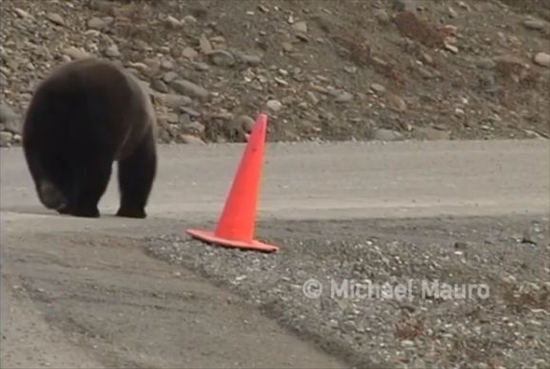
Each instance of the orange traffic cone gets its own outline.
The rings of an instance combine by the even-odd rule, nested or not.
[[[187,233],[196,239],[212,244],[228,247],[267,252],[279,251],[279,247],[262,243],[254,239],[258,197],[262,174],[265,139],[267,126],[267,115],[260,113],[250,135],[237,172],[214,234],[208,231],[188,229]]]

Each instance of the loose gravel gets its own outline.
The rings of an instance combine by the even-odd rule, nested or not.
[[[152,256],[189,268],[256,304],[260,310],[306,340],[360,368],[476,368],[483,369],[548,368],[550,364],[550,296],[550,250],[548,217],[510,217],[495,219],[487,218],[447,219],[283,222],[262,223],[258,225],[258,237],[282,248],[277,254],[245,252],[206,245],[181,234],[166,235],[148,240],[147,252]]]

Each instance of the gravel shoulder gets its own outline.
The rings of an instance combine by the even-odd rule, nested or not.
[[[343,359],[355,367],[430,368],[548,368],[550,355],[549,282],[550,262],[549,223],[547,215],[488,218],[440,218],[424,219],[286,222],[280,221],[259,224],[259,237],[282,247],[281,253],[268,255],[242,252],[207,246],[177,234],[171,234],[149,239],[148,254],[195,271],[253,303],[265,314],[326,351]],[[304,295],[303,284],[312,278],[318,280],[324,288],[319,298],[309,298]],[[413,285],[404,299],[398,299],[396,294],[382,295],[385,284],[408,287]],[[342,295],[338,289],[346,280],[357,287],[356,295]],[[477,286],[463,294],[461,288]],[[365,295],[370,282],[372,295]],[[337,288],[331,290],[331,279]],[[454,288],[446,290],[445,283]]]

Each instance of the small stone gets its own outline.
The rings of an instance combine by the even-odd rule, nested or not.
[[[8,105],[4,103],[0,103],[0,123],[4,123],[5,124],[10,123],[19,119],[19,117],[12,108]]]
[[[184,23],[181,21],[171,16],[168,16],[166,19],[166,24],[173,28],[178,28],[182,26],[183,26]]]
[[[383,93],[387,90],[386,89],[383,85],[377,83],[373,83],[372,85],[371,83],[371,89],[376,92],[379,93]]]
[[[277,84],[285,86],[288,86],[288,82],[280,78],[276,77],[274,77],[274,80]]]
[[[267,100],[266,107],[269,109],[274,112],[277,112],[281,110],[283,106],[281,102],[277,100],[269,100],[268,102]]]
[[[477,59],[474,63],[477,68],[485,70],[490,70],[494,69],[496,65],[496,61],[492,59],[486,58],[479,58],[481,59]]]
[[[192,59],[196,58],[199,54],[197,51],[190,47],[185,47],[182,52],[182,56],[188,59]]]
[[[296,33],[296,38],[301,41],[305,43],[309,42],[309,38],[303,34],[302,33],[298,33],[297,35]]]
[[[160,131],[159,129],[159,141],[162,143],[171,143],[172,141],[172,137],[169,131],[165,129],[161,129]],[[159,118],[159,122],[161,121]]]
[[[421,61],[429,65],[434,65],[434,61],[431,55],[428,54],[424,52],[421,52]]]
[[[168,93],[169,91],[168,87],[164,81],[158,79],[154,79],[156,80],[153,80],[151,85],[154,90],[164,93]]]
[[[84,59],[90,57],[91,55],[87,52],[81,49],[74,47],[70,47],[63,50],[63,53],[73,59]]]
[[[460,1],[457,3],[460,8],[461,6],[461,8],[466,10],[469,11],[471,10],[470,6],[466,3],[462,1]]]
[[[201,116],[201,113],[187,106],[181,106],[180,109],[181,112],[191,117],[198,118]]]
[[[21,9],[17,8],[15,8],[14,11],[18,16],[24,19],[34,19],[34,17],[29,13]]]
[[[510,79],[516,82],[519,82],[520,76],[525,73],[530,69],[530,65],[521,58],[515,56],[509,55],[505,55],[494,58],[496,65],[500,71],[502,76]]]
[[[401,346],[404,347],[413,347],[415,345],[414,341],[408,340],[402,340],[401,342]]]
[[[48,13],[46,16],[47,19],[53,23],[57,25],[64,26],[65,24],[64,20],[61,15],[60,15],[56,13]]]
[[[184,134],[180,134],[179,137],[182,143],[187,144],[203,145],[205,144],[203,140],[200,138],[192,135]]]
[[[403,11],[414,12],[416,11],[416,6],[414,0],[392,0],[391,3],[394,10],[399,12]]]
[[[434,141],[439,140],[449,140],[450,138],[450,133],[449,131],[441,130],[430,127],[420,127],[415,129],[416,137],[419,138],[417,139]]]
[[[88,28],[95,30],[99,30],[100,31],[104,29],[107,25],[107,24],[103,19],[96,17],[92,17],[87,23]]]
[[[196,70],[201,71],[207,71],[211,68],[206,63],[202,62],[195,62],[192,64]]]
[[[311,104],[316,105],[319,103],[319,99],[314,92],[310,91],[309,90],[306,94],[307,99],[309,100]]]
[[[295,49],[294,48],[292,44],[293,43],[287,42],[283,42],[281,45],[282,49],[286,52],[291,52]]]
[[[298,32],[305,33],[308,31],[307,23],[304,21],[299,21],[295,23],[292,26],[293,29]]]
[[[354,95],[348,92],[344,91],[340,93],[335,97],[335,102],[340,103],[346,103],[352,101],[354,97]]]
[[[236,120],[236,122],[237,126],[242,128],[245,132],[249,133],[253,130],[252,129],[255,124],[255,120],[251,117],[246,115],[240,115]]]
[[[162,115],[163,120],[172,125],[172,128],[176,126],[179,121],[179,117],[177,113],[166,113]]]
[[[175,80],[170,83],[170,86],[177,92],[187,96],[199,98],[203,99],[209,97],[209,92],[204,88],[190,81],[186,80]]]
[[[192,15],[188,15],[183,18],[184,23],[188,23],[190,24],[197,23],[197,19],[193,16]]]
[[[377,9],[374,11],[374,15],[377,20],[382,24],[386,24],[390,22],[391,19],[385,9]]]
[[[425,79],[432,79],[434,78],[434,74],[427,69],[421,66],[418,66],[418,71],[421,76]]]
[[[308,134],[314,134],[319,132],[320,130],[314,123],[308,120],[301,120],[299,123],[299,127],[301,132]]]
[[[342,69],[344,69],[344,71],[350,74],[356,74],[357,72],[357,67],[353,66],[346,66]]]
[[[548,23],[541,20],[532,19],[528,19],[523,22],[524,27],[528,29],[535,30],[544,30],[548,25]]]
[[[105,51],[105,55],[109,57],[116,58],[120,57],[121,55],[117,45],[115,44],[110,45]]]
[[[181,107],[190,105],[192,102],[191,98],[187,96],[179,95],[175,94],[171,94],[153,93],[153,96],[157,99],[164,105],[169,108],[175,110],[179,110]]]
[[[136,50],[147,51],[145,52],[154,50],[153,49],[149,44],[144,41],[140,39],[137,39],[133,41],[134,43],[134,47]]]
[[[239,59],[243,62],[251,66],[258,66],[261,62],[261,57],[257,55],[245,54],[239,54]]]
[[[10,147],[13,139],[13,135],[11,132],[3,131],[1,132],[0,133],[0,147]]]
[[[223,50],[215,50],[210,53],[209,52],[209,56],[211,63],[217,66],[229,67],[234,65],[235,63],[235,58],[230,52]]]
[[[463,116],[465,113],[465,111],[461,108],[455,108],[455,115],[459,116]]]
[[[150,69],[156,73],[157,72],[158,72],[161,66],[161,62],[160,59],[156,58],[147,58],[143,60],[143,63],[147,65]]]
[[[428,367],[426,363],[423,359],[419,358],[417,358],[411,363],[410,368],[419,369],[428,369]]]
[[[182,127],[182,129],[185,134],[194,135],[199,135],[203,134],[205,130],[205,126],[199,122],[191,122],[184,124]]]
[[[179,78],[179,76],[176,72],[172,71],[168,71],[170,72],[165,73],[162,78],[164,82],[169,83],[170,83],[178,78]]]
[[[199,46],[201,50],[201,52],[208,55],[209,54],[213,51],[213,48],[209,40],[208,40],[204,35],[200,37],[199,42]]]
[[[454,248],[458,250],[464,250],[468,248],[468,242],[458,241],[454,243]]]
[[[455,46],[451,44],[447,43],[444,44],[444,45],[446,49],[454,53],[458,53],[459,49]]]
[[[407,105],[405,101],[400,97],[392,93],[386,93],[386,97],[388,105],[389,108],[395,111],[402,112],[407,110]]]
[[[451,7],[448,8],[449,17],[452,18],[458,18],[458,13]]]
[[[218,46],[221,45],[226,44],[226,39],[222,36],[216,36],[212,37],[208,40],[213,44],[218,44]],[[214,48],[216,48],[215,46]]]
[[[531,229],[527,228],[529,229],[525,229],[523,233],[521,238],[520,243],[526,244],[537,245],[537,241],[533,238],[535,238],[534,232]]]
[[[161,63],[161,69],[168,70],[173,70],[174,68],[174,63],[172,61],[168,60],[163,60]]]
[[[381,141],[395,141],[402,140],[403,136],[398,132],[392,130],[380,128],[381,129],[374,129],[370,135],[370,139],[372,140]]]
[[[546,67],[550,67],[550,54],[549,54],[541,52],[535,55],[533,59],[534,63],[540,66]]]
[[[129,67],[137,69],[137,70],[146,75],[149,73],[150,73],[149,66],[148,66],[144,63],[139,62],[133,63],[135,62],[129,62],[128,65]]]

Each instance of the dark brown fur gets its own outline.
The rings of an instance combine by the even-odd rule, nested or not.
[[[156,174],[157,164],[156,141],[157,130],[154,110],[149,97],[135,77],[112,63],[95,59],[86,59],[66,63],[57,68],[37,87],[27,111],[23,127],[23,147],[26,160],[40,200],[44,206],[64,214],[83,217],[99,217],[98,203],[106,190],[111,175],[113,162],[118,161],[118,178],[121,198],[117,216],[137,218],[146,218],[145,209]]]

